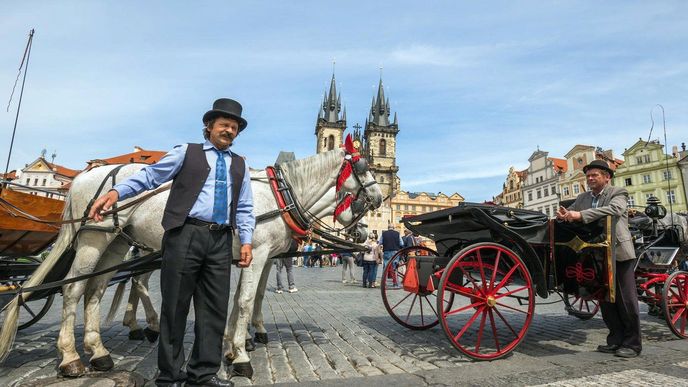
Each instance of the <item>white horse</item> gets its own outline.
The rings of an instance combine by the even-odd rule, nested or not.
[[[107,370],[113,367],[112,358],[100,339],[100,300],[114,272],[63,286],[63,318],[57,346],[62,358],[58,371],[65,376],[80,376],[86,371],[75,348],[74,330],[76,306],[84,294],[84,351],[93,355],[89,361],[94,370]],[[25,284],[27,288],[40,284],[75,240],[76,255],[66,278],[71,278],[111,267],[121,262],[129,247],[127,240],[121,234],[79,229],[79,225],[70,224],[62,226],[53,250]],[[247,329],[245,322],[252,313],[259,275],[269,257],[288,251],[292,232],[279,217],[259,224],[254,233],[253,264],[241,274],[241,288],[237,295],[232,313],[240,324],[235,330],[231,348],[240,350],[235,363],[249,357],[242,351]],[[346,163],[352,164],[345,150],[339,149],[305,159],[282,164],[285,174],[303,208],[313,213],[321,213],[333,204],[322,200],[334,185]],[[160,250],[163,231],[160,221],[168,195],[166,191],[118,213],[120,226],[129,237],[156,250]],[[105,166],[79,175],[73,182],[65,207],[63,218],[67,220],[78,218],[86,212],[89,202],[96,194],[96,189],[114,166]],[[373,207],[380,206],[382,197],[379,188],[369,171],[360,172],[360,168],[343,181],[340,191],[362,196]],[[6,316],[0,335],[0,359],[4,359],[10,351],[16,332],[20,296],[26,299],[31,293],[24,293],[11,301],[6,308]],[[251,173],[260,180],[252,180],[254,199],[254,212],[258,215],[278,209],[267,179],[261,179],[265,172]],[[133,164],[122,167],[117,175],[119,179],[127,178],[143,166]],[[113,225],[111,217],[95,226],[108,227]],[[238,257],[240,244],[235,239],[233,254]],[[108,181],[104,189],[111,188]]]

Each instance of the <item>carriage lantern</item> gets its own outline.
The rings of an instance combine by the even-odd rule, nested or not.
[[[666,216],[667,212],[665,207],[661,204],[659,199],[653,196],[650,196],[647,201],[647,206],[644,211],[647,216],[654,220],[662,219]]]

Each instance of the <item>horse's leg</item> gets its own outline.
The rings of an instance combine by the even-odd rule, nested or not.
[[[253,374],[253,370],[245,346],[246,334],[249,322],[252,317],[254,303],[260,275],[267,260],[267,251],[260,251],[260,249],[255,249],[253,261],[248,268],[242,269],[242,273],[240,283],[240,290],[237,290],[237,296],[234,308],[238,309],[238,314],[232,341],[232,352],[226,354],[226,358],[233,364],[232,375],[237,375],[251,378]]]
[[[237,287],[235,292],[231,310],[227,323],[224,336],[225,360],[226,362],[231,364],[236,356],[236,349],[233,344],[233,340],[239,312],[239,308],[237,307],[242,286],[242,279],[244,275],[244,272],[242,268],[239,277]]]
[[[136,315],[137,313],[139,297],[139,292],[135,282],[136,278],[131,278],[131,287],[128,301],[123,321],[123,325],[129,327],[129,332],[128,336],[130,340],[143,340],[145,337],[143,331],[138,324]]]
[[[85,289],[86,281],[77,281],[63,286],[63,304],[62,323],[56,347],[63,358],[58,368],[60,374],[71,377],[77,377],[85,374],[85,369],[76,350],[75,344],[74,329],[77,305]],[[110,243],[112,237],[104,233],[90,232],[80,234],[74,261],[66,278],[72,278],[84,274],[92,273],[100,257]]]
[[[147,339],[151,342],[155,342],[159,335],[160,330],[159,321],[159,316],[154,307],[149,294],[149,280],[153,272],[149,272],[135,277],[132,285],[136,287],[137,292],[145,311],[147,326],[144,330],[144,333]]]
[[[92,354],[90,361],[92,368],[98,371],[106,371],[114,368],[114,363],[111,358],[109,352],[102,343],[100,332],[100,302],[110,280],[117,272],[110,272],[88,280],[84,296],[84,351]],[[121,262],[129,247],[125,240],[121,238],[118,238],[109,245],[96,266],[95,271],[99,271],[113,266]]]
[[[264,320],[262,312],[262,305],[272,265],[268,261],[268,264],[264,265],[258,285],[254,305],[252,321],[251,323],[255,330],[255,341],[264,344],[268,344],[268,338],[267,331],[264,326]]]

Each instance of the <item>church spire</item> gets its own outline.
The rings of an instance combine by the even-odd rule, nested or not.
[[[337,93],[336,86],[335,74],[333,73],[332,77],[329,91],[324,99],[323,104],[323,110],[324,114],[323,118],[328,122],[333,123],[340,121],[339,114],[341,110],[341,102],[340,95]]]
[[[390,112],[389,100],[385,98],[383,85],[382,78],[380,78],[378,87],[377,96],[373,98],[373,103],[371,107],[370,120],[372,122],[379,126],[390,126],[389,118]]]

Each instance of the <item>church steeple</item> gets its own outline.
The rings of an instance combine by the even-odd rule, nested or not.
[[[343,143],[343,133],[346,128],[346,108],[342,109],[341,94],[337,91],[335,75],[333,71],[329,90],[323,96],[323,100],[318,112],[318,116],[316,122],[315,134],[317,139],[316,152],[318,153],[323,152],[337,148]]]
[[[390,126],[389,117],[390,113],[389,98],[386,99],[384,93],[384,88],[383,83],[380,77],[377,96],[373,98],[370,115],[370,121],[375,124],[381,126]]]

